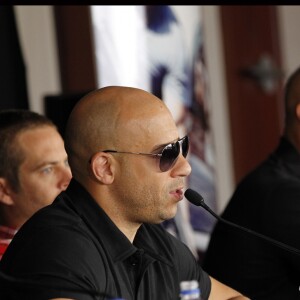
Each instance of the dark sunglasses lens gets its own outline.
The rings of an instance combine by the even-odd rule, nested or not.
[[[182,143],[182,154],[184,157],[188,157],[187,156],[189,149],[189,141],[188,136],[187,136],[183,138]]]
[[[162,153],[162,155],[160,159],[160,169],[163,173],[164,172],[170,169],[173,164],[176,160],[180,152],[180,147],[178,142],[176,142],[176,143],[168,145],[165,147]]]

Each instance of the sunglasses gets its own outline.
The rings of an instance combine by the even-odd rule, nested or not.
[[[161,153],[156,154],[152,153],[130,152],[125,151],[107,150],[102,151],[100,152],[113,153],[120,153],[129,154],[144,155],[151,156],[159,158],[159,166],[161,171],[164,172],[168,171],[175,163],[179,157],[180,151],[184,157],[186,157],[188,153],[189,147],[189,141],[188,136],[186,136],[173,143],[171,143],[167,145],[162,149]]]

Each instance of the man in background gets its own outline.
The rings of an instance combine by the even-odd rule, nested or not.
[[[225,219],[251,229],[300,250],[300,241],[299,237],[300,231],[300,67],[287,80],[284,99],[285,107],[285,126],[283,135],[280,140],[278,146],[270,156],[242,180],[237,187],[222,216]],[[260,300],[270,299],[275,300],[287,299],[292,300],[300,299],[299,287],[300,283],[300,256],[283,250],[262,240],[242,232],[236,231],[219,222],[213,232],[203,265],[204,269],[216,278],[246,294],[253,299]]]
[[[31,216],[39,209],[51,203],[58,194],[67,188],[71,178],[71,173],[67,157],[64,146],[64,142],[53,123],[45,117],[37,113],[26,110],[2,110],[0,113],[0,259],[17,231],[24,223]]]

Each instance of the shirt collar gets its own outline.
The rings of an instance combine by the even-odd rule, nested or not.
[[[138,231],[133,244],[127,238],[117,227],[103,210],[86,190],[74,179],[72,179],[66,191],[67,195],[69,195],[72,202],[77,212],[78,213],[100,243],[104,245],[105,248],[115,262],[124,260],[135,253],[138,249],[142,249],[154,258],[170,264],[172,263],[168,258],[161,255],[158,249],[154,246],[146,226],[143,224]]]

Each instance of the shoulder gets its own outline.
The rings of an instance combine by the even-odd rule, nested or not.
[[[16,266],[19,270],[24,269],[25,273],[27,267],[39,269],[46,268],[58,267],[59,262],[69,266],[73,268],[77,257],[83,258],[76,265],[77,269],[82,264],[90,262],[99,257],[98,252],[93,241],[93,236],[79,216],[67,214],[65,216],[49,206],[41,210],[25,223],[17,233],[8,248],[3,258],[3,262]],[[36,263],[38,260],[39,264]]]

